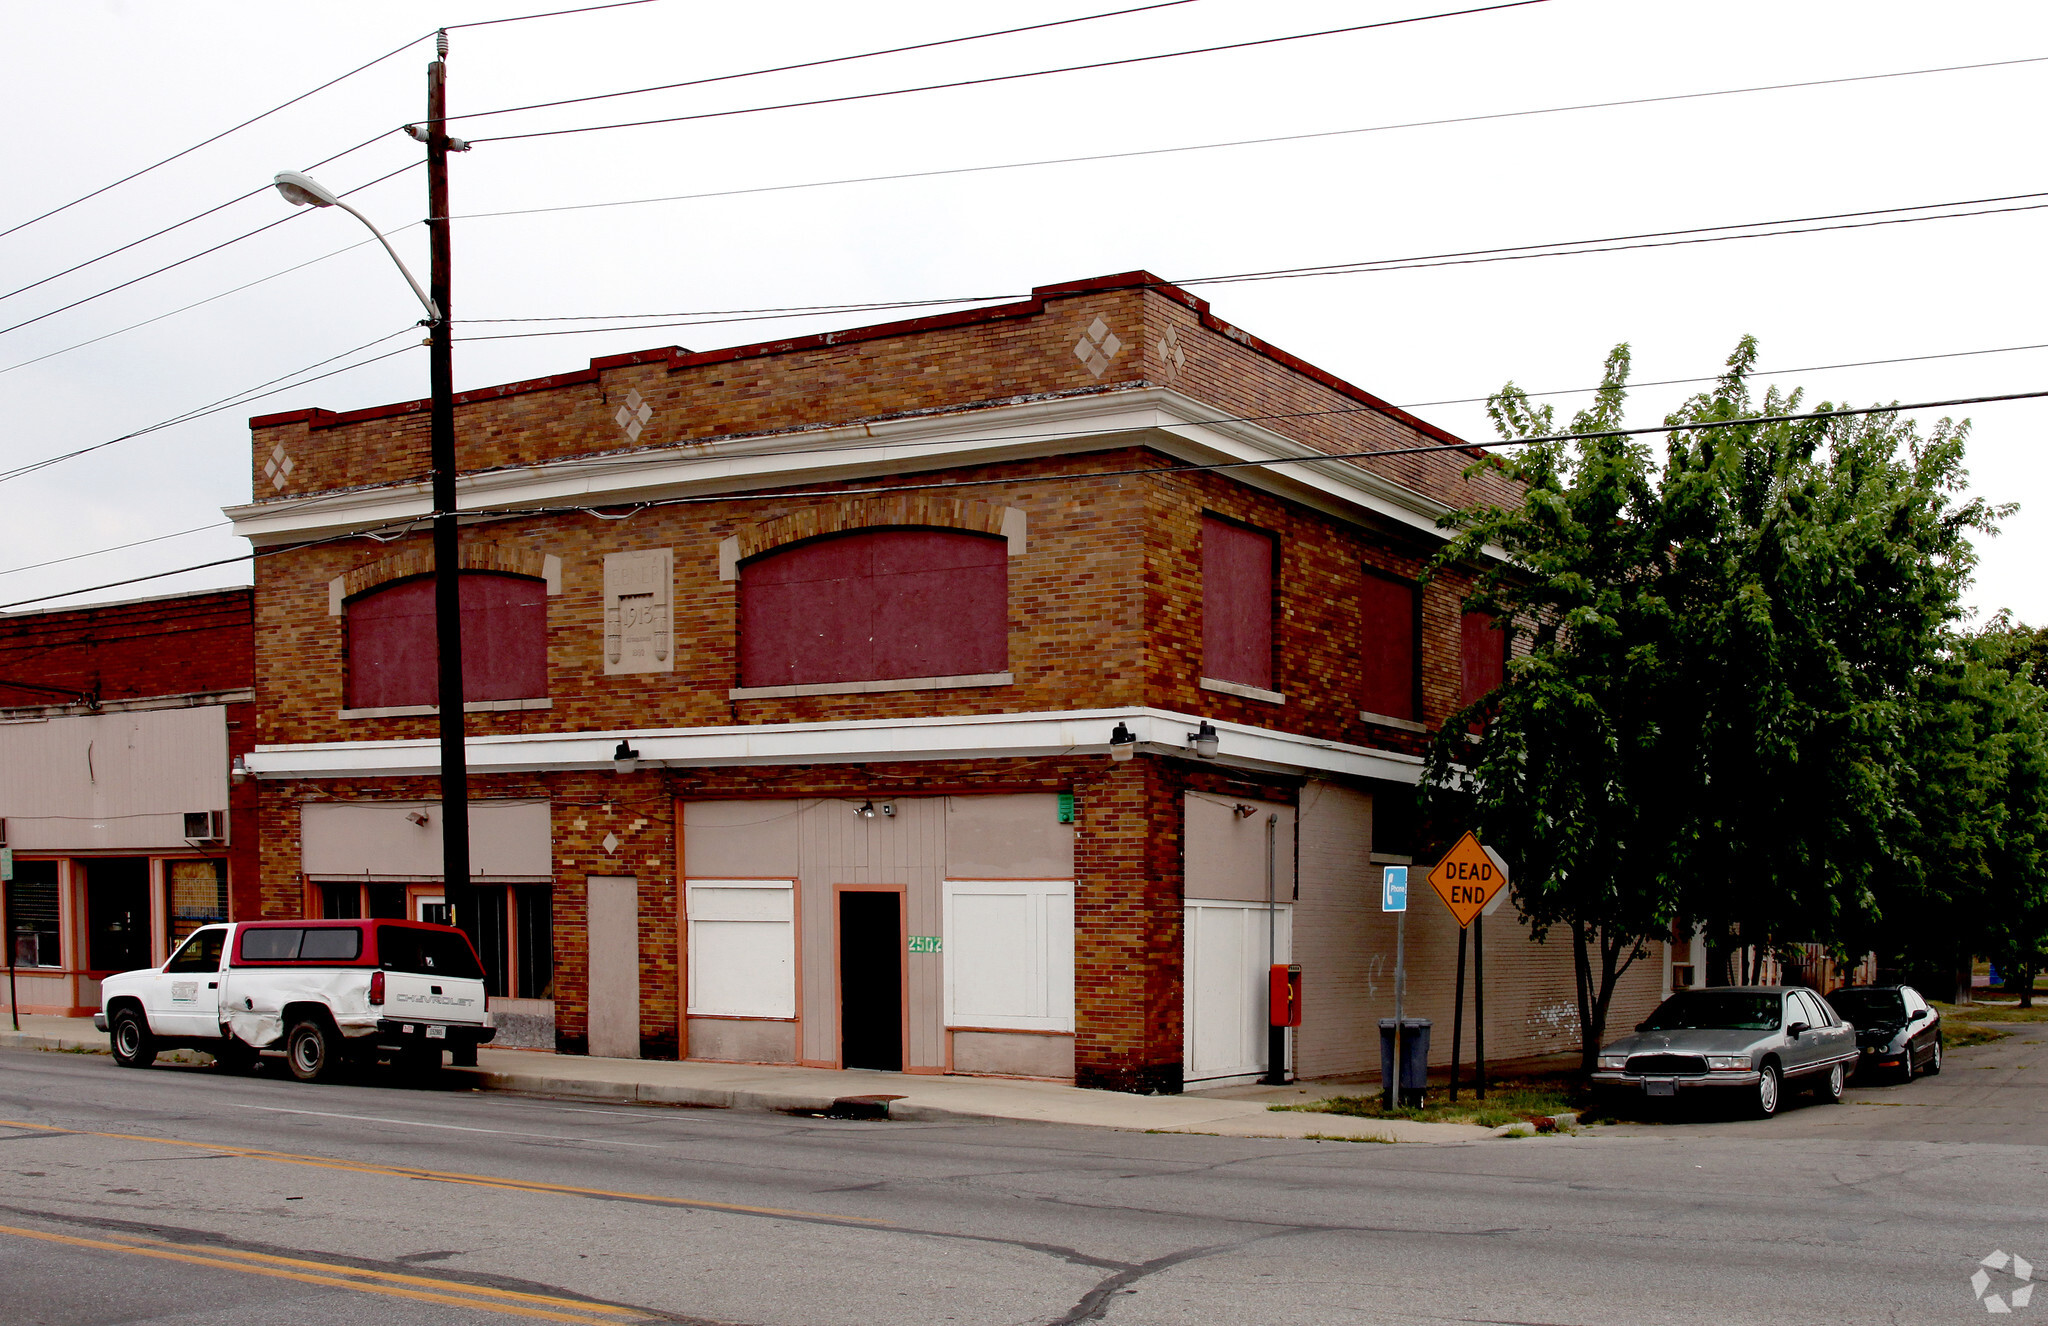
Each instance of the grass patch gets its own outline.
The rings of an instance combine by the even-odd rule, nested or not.
[[[1950,1020],[1984,1023],[2013,1023],[2048,1022],[2048,1001],[2043,1001],[2030,1008],[2023,1008],[2015,1004],[1988,1005],[1978,1004],[1963,1006],[1936,1004],[1946,1022]]]
[[[1538,1082],[1491,1087],[1485,1101],[1464,1094],[1455,1104],[1442,1097],[1427,1099],[1420,1108],[1402,1107],[1387,1111],[1379,1094],[1331,1097],[1312,1102],[1269,1106],[1272,1110],[1328,1113],[1355,1117],[1472,1124],[1491,1128],[1574,1110],[1576,1106],[1573,1090],[1564,1082]]]
[[[1343,1142],[1353,1143],[1398,1144],[1398,1140],[1392,1137],[1376,1134],[1371,1134],[1354,1136],[1317,1133],[1304,1134],[1307,1140]]]

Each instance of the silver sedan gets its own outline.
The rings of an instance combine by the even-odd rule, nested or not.
[[[1787,1089],[1811,1088],[1826,1102],[1840,1101],[1847,1072],[1857,1059],[1856,1030],[1816,993],[1803,987],[1747,986],[1688,990],[1672,995],[1630,1035],[1602,1049],[1592,1081],[1594,1089],[1663,1098],[1709,1092],[1721,1098],[1742,1100],[1760,1118],[1776,1114]]]

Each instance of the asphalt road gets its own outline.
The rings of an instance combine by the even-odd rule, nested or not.
[[[709,1322],[796,1326],[1054,1323],[1614,1323],[1951,1322],[1983,1317],[1969,1277],[1995,1248],[2048,1268],[2048,1027],[1950,1057],[1945,1074],[1904,1087],[1855,1090],[1841,1107],[1802,1103],[1769,1123],[1694,1121],[1594,1129],[1578,1136],[1435,1146],[1263,1141],[1006,1124],[905,1124],[578,1103],[404,1088],[386,1079],[320,1087],[171,1067],[125,1072],[99,1056],[0,1051],[0,1323],[267,1323]],[[2016,1287],[2009,1266],[1988,1291]]]

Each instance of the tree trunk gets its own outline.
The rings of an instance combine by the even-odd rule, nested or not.
[[[2025,1010],[2033,1007],[2035,983],[2038,970],[2036,964],[2028,963],[2021,967],[2018,974],[2020,978],[2019,995],[2019,1006]]]
[[[1597,1067],[1597,1058],[1605,1017],[1596,1015],[1586,927],[1576,920],[1572,925],[1575,984],[1581,1030],[1581,1074],[1590,1077]]]

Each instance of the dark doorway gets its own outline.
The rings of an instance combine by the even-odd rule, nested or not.
[[[85,863],[87,915],[87,969],[94,971],[118,972],[151,966],[149,882],[149,862],[143,858],[88,859]]]
[[[839,950],[842,1060],[844,1067],[901,1071],[903,1064],[902,1035],[902,941],[899,893],[861,890],[840,893]]]

